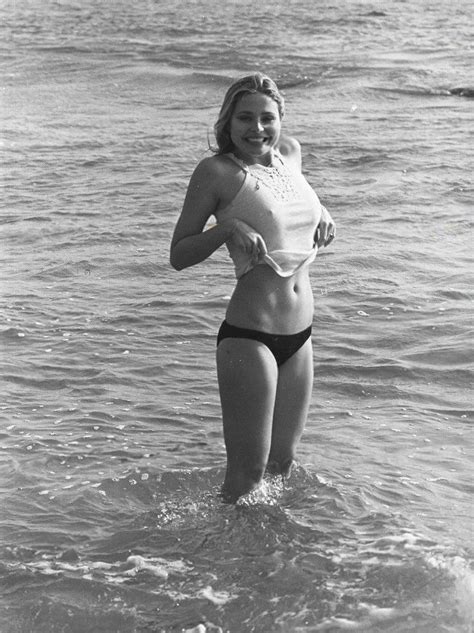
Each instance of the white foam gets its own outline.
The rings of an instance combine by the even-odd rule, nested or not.
[[[334,617],[327,619],[322,622],[314,628],[314,631],[320,632],[330,631],[334,631],[335,627],[338,627],[339,630],[346,630],[361,631],[361,624],[353,620],[342,618]]]
[[[206,633],[207,630],[204,624],[198,624],[197,626],[189,629],[185,629],[184,632],[185,633]]]
[[[77,574],[87,579],[101,575],[114,584],[121,584],[143,572],[150,573],[166,582],[170,574],[183,574],[193,568],[187,563],[180,560],[170,561],[160,558],[152,557],[146,558],[140,555],[131,555],[124,561],[113,563],[109,563],[102,561],[78,561],[70,562],[59,560],[51,556],[45,555],[42,560],[25,563],[15,563],[10,566],[14,568],[30,569],[46,575],[58,575],[62,573]]]
[[[365,632],[372,628],[376,623],[396,617],[399,612],[394,608],[388,608],[380,607],[370,604],[364,603],[360,603],[359,608],[363,617],[359,620],[337,617],[328,618],[318,625],[314,630],[320,632],[329,631],[333,631],[336,626],[338,630]]]
[[[280,496],[283,490],[283,485],[281,477],[276,477],[265,478],[256,489],[238,499],[236,505],[241,506],[249,506],[262,504],[269,505],[278,505]]]
[[[158,560],[150,561],[141,556],[136,555],[134,556],[129,556],[125,564],[126,569],[123,573],[129,576],[135,576],[140,570],[145,570],[160,578],[166,580],[170,574],[160,559],[159,563]]]
[[[208,586],[198,592],[195,596],[204,598],[208,600],[214,604],[220,606],[225,604],[232,600],[236,597],[224,591],[216,591],[210,586]]]
[[[449,558],[439,554],[433,555],[427,558],[427,562],[435,568],[444,571],[454,578],[458,612],[463,619],[474,628],[474,574],[466,560],[460,556]]]
[[[391,607],[377,607],[379,606],[364,603],[360,603],[359,607],[366,612],[368,616],[372,619],[378,620],[382,620],[394,617],[397,613],[396,609]]]

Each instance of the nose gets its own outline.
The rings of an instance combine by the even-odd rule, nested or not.
[[[260,120],[256,120],[254,123],[253,127],[255,131],[260,132],[264,131],[264,127]]]

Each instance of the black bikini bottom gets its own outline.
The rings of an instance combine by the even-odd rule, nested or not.
[[[224,320],[219,330],[217,338],[217,345],[222,340],[226,338],[245,338],[255,340],[261,342],[267,346],[274,356],[278,366],[283,364],[301,348],[311,335],[312,329],[311,325],[303,331],[291,335],[272,334],[250,329],[233,326]]]

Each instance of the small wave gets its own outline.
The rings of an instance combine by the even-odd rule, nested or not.
[[[77,54],[75,53],[84,54],[91,54],[91,49],[84,47],[75,46],[67,45],[52,45],[50,46],[36,46],[35,50],[39,52],[46,52],[72,54]]]
[[[33,275],[33,279],[34,278],[42,280],[59,279],[65,279],[70,278],[76,276],[77,272],[73,265],[67,263],[62,264],[57,264],[44,268],[39,272]]]
[[[288,73],[280,75],[277,79],[277,82],[280,89],[285,90],[292,88],[309,85],[312,83],[312,79],[310,76],[303,74]]]
[[[99,560],[82,560],[74,550],[69,550],[57,556],[48,554],[42,554],[39,559],[19,562],[9,562],[5,565],[11,570],[27,570],[49,576],[65,575],[79,577],[90,580],[102,578],[111,584],[122,584],[139,575],[147,574],[164,581],[168,580],[170,574],[184,575],[193,568],[190,564],[180,559],[170,560],[158,557],[148,557],[140,555],[129,555],[126,560],[113,563]]]
[[[4,216],[0,221],[0,225],[28,222],[41,223],[52,223],[52,218],[47,217],[43,215],[35,216],[12,215],[11,215],[9,216]]]
[[[441,299],[460,300],[466,300],[470,301],[472,297],[472,293],[470,292],[449,288],[447,289],[439,289],[435,292]]]
[[[58,379],[54,378],[48,379],[35,378],[31,377],[26,377],[22,375],[3,375],[2,377],[4,381],[19,385],[23,387],[31,387],[42,390],[50,391],[54,391],[66,389],[69,387],[68,381],[64,379]]]
[[[452,407],[454,408],[430,408],[431,411],[437,414],[445,416],[454,416],[461,421],[465,421],[467,424],[471,424],[472,421],[474,421],[474,411],[471,409],[459,409]]]
[[[380,607],[374,604],[360,603],[358,609],[358,613],[360,619],[333,616],[325,619],[312,630],[315,632],[332,632],[353,631],[365,633],[369,630],[373,630],[374,625],[390,624],[390,621],[398,621],[402,613],[399,609],[388,607]]]
[[[192,79],[200,83],[215,85],[219,85],[225,87],[229,86],[233,82],[235,78],[227,73],[221,74],[215,73],[211,73],[195,71],[191,73]]]
[[[404,87],[373,87],[372,90],[380,92],[384,92],[410,96],[411,95],[419,97],[420,96],[432,97],[447,96],[457,96],[469,98],[474,98],[474,88],[466,87],[444,88],[439,87],[408,86]]]
[[[20,339],[25,337],[26,333],[22,330],[18,328],[14,327],[10,327],[0,331],[0,340],[9,341],[15,341],[20,338]]]
[[[474,98],[474,88],[464,87],[459,87],[457,88],[452,88],[448,90],[449,94],[459,96],[470,98]]]

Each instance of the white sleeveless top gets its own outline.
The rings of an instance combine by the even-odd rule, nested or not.
[[[250,255],[238,247],[231,238],[226,244],[230,255],[234,263],[236,277],[239,278],[252,269],[255,265],[266,264],[272,267],[279,276],[288,277],[294,274],[303,267],[310,264],[316,257],[315,233],[321,218],[321,204],[316,194],[302,174],[288,166],[279,152],[274,152],[274,159],[270,168],[259,164],[248,165],[231,154],[226,155],[239,165],[245,174],[245,179],[240,189],[230,204],[215,214],[218,222],[228,218],[236,218],[243,221],[262,236],[266,249],[261,253],[258,262],[253,261]]]

